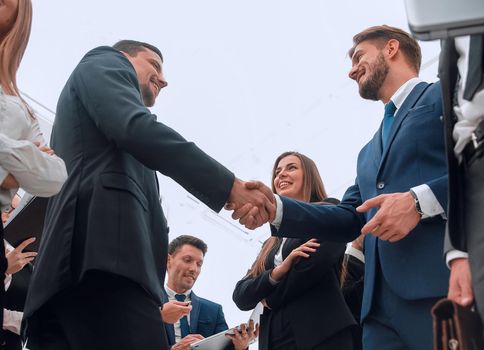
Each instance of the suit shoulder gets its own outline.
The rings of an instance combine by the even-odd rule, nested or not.
[[[110,68],[116,68],[116,67],[130,71],[135,74],[134,68],[127,58],[119,51],[111,47],[107,46],[101,46],[91,50],[85,54],[83,58],[81,59],[80,64],[76,67],[76,71],[80,71],[84,73],[94,70]]]
[[[436,81],[438,82],[430,83],[427,89],[424,94],[439,97],[440,99],[441,93],[441,85],[440,81]]]
[[[213,309],[222,309],[222,305],[212,301],[204,298],[198,297],[200,302],[201,306],[204,306]]]

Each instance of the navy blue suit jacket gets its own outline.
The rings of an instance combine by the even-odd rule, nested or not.
[[[206,299],[198,297],[193,291],[191,294],[192,310],[190,313],[190,334],[199,334],[205,337],[208,337],[228,329],[228,326],[225,320],[223,311],[221,305]],[[169,324],[165,323],[165,327],[170,347],[175,344],[175,336],[173,324]],[[166,303],[168,299],[164,294],[163,298]]]
[[[433,84],[419,83],[412,91],[397,112],[388,141],[388,147],[383,152],[381,140],[381,126],[373,138],[360,152],[357,163],[357,177],[354,185],[348,188],[340,205],[322,206],[300,202],[281,197],[283,204],[283,219],[278,231],[272,228],[273,235],[293,237],[317,237],[328,240],[348,242],[356,238],[360,233],[362,226],[374,216],[376,209],[363,214],[356,212],[356,208],[367,200],[382,194],[408,191],[410,188],[423,184],[428,185],[443,208],[447,209],[447,174],[441,100],[440,83]],[[372,235],[367,235],[365,239],[365,284],[362,309],[362,321],[368,314],[372,305],[378,261],[381,267],[382,274],[394,292],[404,299],[413,300],[447,295],[449,273],[442,255],[445,226],[445,220],[440,216],[422,220],[404,239],[394,243],[379,240]]]

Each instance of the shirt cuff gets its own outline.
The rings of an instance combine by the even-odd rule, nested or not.
[[[21,322],[23,317],[23,312],[16,311],[5,309],[4,308],[3,323],[3,329],[14,333],[18,335],[20,335]]]
[[[412,188],[411,189],[417,197],[420,205],[420,208],[423,213],[422,219],[432,217],[437,215],[441,215],[446,218],[444,210],[438,201],[434,194],[430,188],[427,184],[423,184]]]
[[[365,263],[365,258],[363,252],[355,248],[349,244],[346,249],[345,254],[351,255],[352,256],[356,258],[362,262]]]
[[[446,257],[446,263],[448,268],[450,269],[450,262],[453,260],[461,258],[468,258],[468,253],[454,249],[447,252]]]
[[[10,286],[12,279],[12,274],[5,273],[4,284],[4,288],[6,292]],[[8,261],[7,262],[8,264]]]
[[[276,214],[274,220],[270,223],[278,230],[281,224],[283,217],[283,205],[282,201],[279,196],[280,195],[275,194],[274,197],[275,197],[276,205]]]

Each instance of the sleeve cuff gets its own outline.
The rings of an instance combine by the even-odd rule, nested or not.
[[[365,258],[363,252],[355,248],[349,244],[348,243],[345,253],[346,254],[350,255],[356,258],[362,262],[365,263]]]
[[[446,263],[448,268],[450,269],[450,262],[453,260],[461,258],[468,258],[468,253],[453,249],[455,250],[450,250],[446,255]]]
[[[5,273],[4,284],[4,288],[6,292],[10,286],[12,279],[12,274]],[[8,265],[8,262],[7,263]]]
[[[420,209],[422,210],[423,214],[422,219],[423,219],[439,215],[442,215],[445,219],[445,214],[444,210],[438,201],[434,194],[430,188],[427,184],[423,184],[412,188],[411,189],[417,197],[420,205]]]
[[[276,214],[274,220],[270,223],[278,230],[281,224],[283,216],[283,205],[282,201],[279,196],[280,195],[275,194],[274,196],[276,201]]]

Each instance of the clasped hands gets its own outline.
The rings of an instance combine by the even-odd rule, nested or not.
[[[240,223],[249,229],[254,229],[274,220],[276,212],[276,204],[274,195],[269,187],[259,181],[255,181],[245,182],[236,178],[226,205],[225,206],[225,210],[233,210],[232,217],[235,220],[239,220]]]

